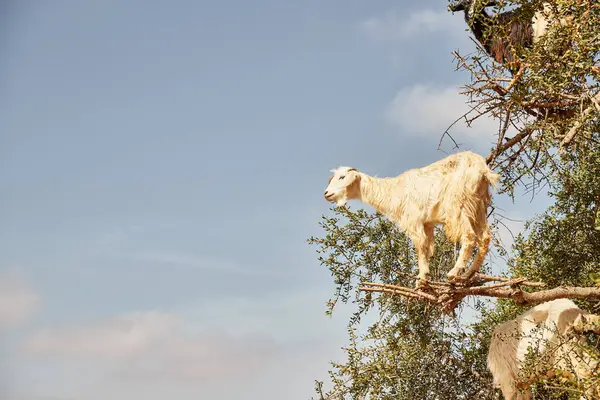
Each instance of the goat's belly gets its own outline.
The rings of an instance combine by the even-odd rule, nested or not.
[[[443,225],[445,224],[445,220],[437,216],[431,216],[427,221],[428,223],[436,225]]]
[[[431,209],[431,211],[428,216],[428,220],[430,223],[439,224],[446,224],[451,216],[444,210],[436,206]]]

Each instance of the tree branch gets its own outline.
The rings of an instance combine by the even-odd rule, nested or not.
[[[375,292],[408,297],[426,301],[442,306],[445,313],[451,313],[463,298],[469,296],[479,296],[512,299],[520,304],[536,304],[561,298],[580,299],[587,298],[600,299],[600,287],[568,287],[564,286],[551,289],[532,292],[523,291],[522,287],[540,287],[545,285],[540,282],[530,282],[523,277],[510,279],[480,274],[476,274],[471,282],[465,284],[446,282],[427,282],[426,288],[416,289],[394,285],[370,282],[364,282],[360,290],[366,292]],[[499,282],[488,285],[489,282]]]
[[[494,161],[495,158],[502,154],[502,153],[516,144],[520,143],[522,140],[529,136],[536,130],[532,127],[528,127],[521,132],[510,139],[503,144],[497,147],[491,154],[486,157],[486,162],[489,164]]]

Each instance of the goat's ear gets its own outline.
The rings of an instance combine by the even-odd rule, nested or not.
[[[359,182],[361,178],[361,176],[358,170],[354,169],[349,170],[353,172],[354,172],[354,178],[353,182]]]
[[[549,312],[548,314],[548,310],[536,310],[531,314],[531,318],[535,324],[537,324],[547,319]]]
[[[585,327],[587,323],[587,320],[584,314],[579,313],[573,322],[572,325],[567,328],[566,331],[570,331],[579,332],[585,331]]]

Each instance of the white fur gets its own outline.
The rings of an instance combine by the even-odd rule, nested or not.
[[[491,199],[488,186],[496,186],[500,176],[490,170],[483,157],[472,152],[467,151],[454,154],[425,167],[409,170],[395,177],[385,178],[378,178],[367,175],[349,167],[340,167],[335,169],[324,195],[327,200],[342,206],[349,200],[357,199],[373,207],[392,221],[411,238],[417,250],[420,282],[427,279],[429,272],[428,262],[434,251],[434,225],[443,224],[446,234],[451,242],[461,241],[461,250],[455,266],[447,275],[451,279],[463,273],[475,245],[478,245],[478,251],[467,276],[477,272],[488,250],[491,234],[487,219],[487,208]]]
[[[509,61],[506,57],[513,52],[506,46],[518,46],[529,47],[536,44],[546,33],[550,24],[558,22],[562,25],[571,24],[573,20],[573,16],[568,16],[558,19],[550,2],[544,2],[542,10],[536,11],[531,21],[516,21],[512,18],[513,10],[497,14],[493,16],[486,11],[486,7],[493,5],[493,1],[489,2],[486,6],[479,9],[478,14],[475,13],[478,2],[474,0],[458,0],[451,5],[451,9],[464,11],[466,20],[477,39],[483,46],[485,42],[492,47],[487,48],[488,54],[498,62],[505,63]],[[488,25],[493,21],[499,19],[502,26],[505,23],[509,25],[499,27],[497,36],[493,31],[489,37],[484,38],[481,29],[474,30],[471,24],[477,20],[480,24]],[[510,26],[508,33],[505,28]],[[520,35],[516,33],[522,31]],[[513,32],[513,28],[517,29]],[[515,33],[514,37],[511,33]]]
[[[575,326],[580,326],[600,320],[600,317],[584,312],[569,299],[559,299],[540,304],[530,309],[519,316],[496,327],[493,333],[488,354],[488,367],[494,379],[494,385],[502,390],[505,400],[530,400],[532,395],[526,383],[541,377],[551,377],[558,368],[566,373],[564,377],[569,379],[586,378],[598,367],[598,361],[593,360],[587,353],[579,351],[576,345],[578,338],[566,342],[562,335]],[[531,350],[535,355],[535,367],[526,377],[522,372],[527,355]],[[574,375],[569,373],[573,369]],[[590,395],[594,389],[590,388]]]
[[[543,11],[536,11],[532,20],[533,36],[533,44],[537,43],[543,35],[547,32],[549,21],[556,18],[552,9],[551,5],[548,3],[544,3]],[[573,18],[569,16],[560,19],[559,21],[561,25],[566,25],[572,23]]]

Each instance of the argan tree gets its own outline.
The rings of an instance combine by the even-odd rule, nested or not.
[[[348,208],[332,208],[332,215],[322,218],[323,235],[309,238],[323,266],[330,270],[335,288],[326,312],[331,313],[339,303],[351,303],[355,311],[348,324],[349,340],[344,361],[331,363],[330,378],[317,381],[315,399],[341,400],[346,399],[497,399],[501,395],[493,387],[486,359],[491,332],[496,325],[524,311],[539,302],[562,297],[572,298],[583,309],[600,314],[600,117],[600,94],[598,58],[600,51],[600,2],[592,0],[557,0],[552,3],[556,17],[570,19],[569,25],[550,24],[548,31],[534,47],[519,48],[517,72],[493,60],[479,42],[476,51],[466,55],[454,52],[458,69],[469,71],[470,81],[465,83],[461,91],[471,106],[470,112],[460,118],[470,122],[478,118],[493,118],[499,123],[487,161],[502,177],[501,193],[509,197],[522,190],[535,196],[544,191],[555,202],[544,212],[526,223],[526,233],[518,236],[512,249],[504,248],[496,236],[494,244],[506,267],[501,277],[489,277],[489,262],[472,283],[456,286],[445,283],[445,274],[452,266],[456,257],[455,246],[447,242],[442,230],[436,233],[436,250],[431,262],[431,287],[429,291],[412,289],[417,269],[414,251],[410,240],[382,216]],[[585,382],[566,382],[557,378],[540,380],[532,385],[536,399],[578,399],[588,385],[600,383],[599,375]],[[509,7],[524,19],[543,7],[539,0],[518,0],[513,2],[497,2],[493,12],[499,13]],[[588,333],[586,351],[598,357],[599,338]],[[485,35],[503,34],[502,27],[490,22]],[[501,216],[492,208],[490,218],[497,225],[502,223]],[[452,141],[452,128],[442,135]]]

